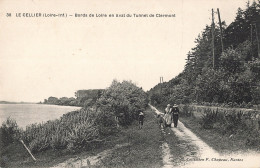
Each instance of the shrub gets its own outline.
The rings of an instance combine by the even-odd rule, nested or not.
[[[120,124],[126,126],[130,124],[131,124],[134,119],[137,119],[139,111],[145,109],[148,105],[148,98],[145,92],[130,81],[125,81],[121,82],[121,83],[115,80],[114,80],[109,88],[104,91],[102,96],[98,99],[96,104],[102,111],[110,113],[114,116],[120,117]]]
[[[226,131],[232,133],[232,134],[237,132],[238,129],[242,128],[244,124],[243,125],[242,120],[243,112],[239,111],[240,112],[236,112],[235,110],[232,110],[232,111],[226,114],[225,117],[225,121],[224,126],[225,124]]]
[[[201,121],[200,123],[203,128],[208,129],[212,129],[215,122],[217,121],[218,111],[211,110],[210,108],[206,109],[204,111],[203,117],[202,115]]]
[[[259,150],[260,140],[260,135],[259,131],[255,130],[251,130],[249,131],[248,132],[246,140],[246,145],[249,146],[257,146]]]
[[[239,107],[239,105],[235,102],[234,101],[233,107]]]
[[[181,106],[181,112],[183,117],[189,117],[194,116],[193,112],[194,110],[193,106],[191,106],[187,104],[183,105],[185,106]]]
[[[6,146],[10,144],[11,143],[12,143],[16,140],[18,140],[20,136],[20,132],[21,130],[19,129],[15,120],[10,118],[10,117],[4,122],[3,123],[0,129],[0,138],[2,139],[0,139],[2,143],[1,144]]]
[[[241,105],[240,103],[240,108],[244,108],[248,105],[243,101]]]
[[[233,107],[233,103],[231,102],[230,101],[227,105],[227,107]]]
[[[250,101],[246,106],[246,108],[252,108],[253,106],[253,105]]]

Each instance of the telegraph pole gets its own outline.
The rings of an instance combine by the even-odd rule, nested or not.
[[[220,15],[219,8],[217,8],[218,16],[219,21],[220,31],[221,37],[220,35],[221,39],[221,42],[222,52],[224,52],[223,37],[222,26]]]
[[[251,28],[251,43],[253,43],[253,28],[252,24],[250,24]]]
[[[160,77],[160,83],[163,83],[163,77]]]
[[[212,7],[212,46],[213,60],[213,69],[215,69],[215,59],[214,44],[214,33],[215,29],[214,18],[214,11]]]
[[[250,33],[251,37],[251,53],[253,59],[253,28],[252,24],[250,24],[251,28],[251,35]]]
[[[160,84],[164,83],[163,82],[163,77],[160,77]],[[160,85],[160,93],[162,93],[162,85]]]
[[[260,57],[260,49],[258,35],[257,31],[257,27],[256,23],[254,24],[255,26],[256,37],[258,49],[258,57]]]
[[[161,89],[162,77],[160,77],[160,86],[159,84],[160,88],[160,95],[161,93]]]

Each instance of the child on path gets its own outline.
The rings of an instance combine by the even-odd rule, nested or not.
[[[140,112],[139,115],[139,129],[142,129],[144,119],[144,115],[143,112]]]
[[[163,120],[164,114],[162,113],[158,114],[157,115],[157,119],[159,126],[160,129],[165,126],[163,124],[164,122],[164,118]]]

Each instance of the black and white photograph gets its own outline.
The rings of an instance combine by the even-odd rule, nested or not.
[[[0,168],[221,168],[260,168],[260,0],[109,0],[0,0]]]

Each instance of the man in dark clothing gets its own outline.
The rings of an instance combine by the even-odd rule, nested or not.
[[[174,124],[174,127],[177,127],[179,115],[179,107],[178,109],[177,105],[174,104],[172,108],[172,116]]]
[[[141,111],[139,114],[139,129],[142,129],[144,119],[144,115]]]

